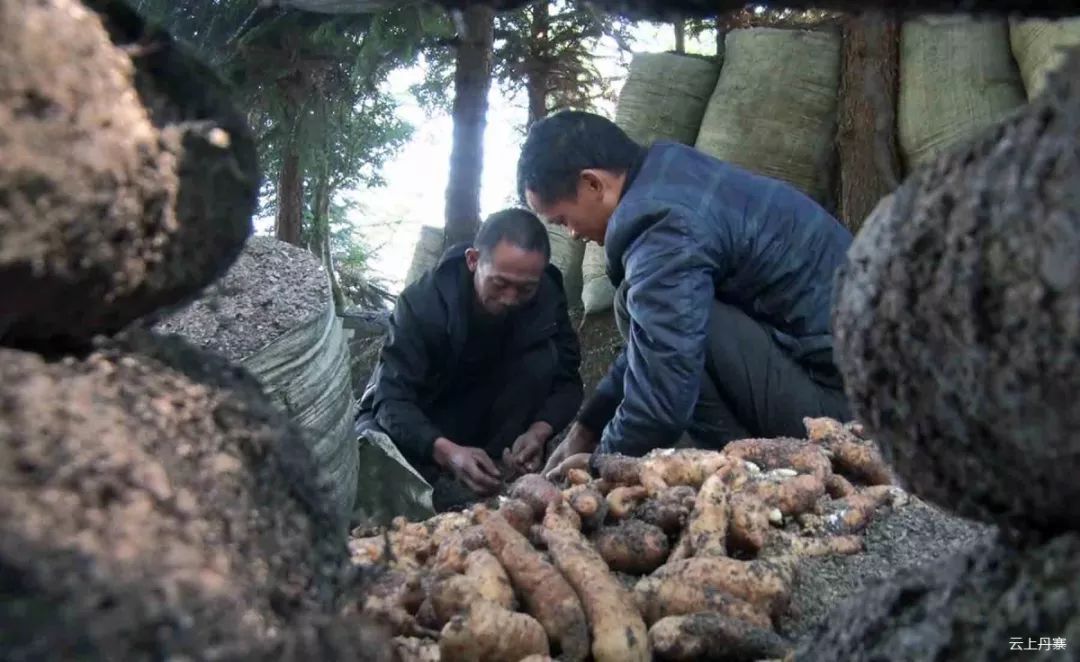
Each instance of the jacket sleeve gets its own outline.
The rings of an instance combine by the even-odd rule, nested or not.
[[[583,387],[580,375],[580,349],[578,337],[571,324],[565,294],[559,286],[556,331],[554,338],[556,350],[558,355],[555,374],[550,392],[539,411],[536,420],[546,422],[557,432],[565,427],[573,418],[582,402],[583,394]]]
[[[419,391],[428,374],[430,362],[429,350],[424,341],[421,325],[406,294],[399,298],[390,321],[390,329],[381,354],[374,390],[375,398],[373,409],[376,421],[410,462],[428,464],[432,462],[432,446],[441,433],[419,407]]]
[[[623,397],[623,385],[626,368],[626,348],[624,347],[617,356],[610,367],[581,411],[577,419],[579,423],[589,430],[599,435],[612,419]]]
[[[658,218],[628,250],[626,257],[627,303],[631,318],[621,403],[602,434],[600,452],[615,452],[640,456],[654,448],[672,446],[689,424],[698,398],[704,365],[707,328],[714,292],[712,269],[693,237],[689,214],[677,208],[667,208],[657,214]]]

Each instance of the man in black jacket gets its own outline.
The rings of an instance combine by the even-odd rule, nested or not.
[[[447,249],[438,266],[404,291],[397,301],[385,346],[360,404],[358,430],[378,429],[388,434],[402,453],[435,488],[435,509],[444,510],[497,491],[502,475],[492,458],[500,458],[515,472],[537,471],[543,462],[545,442],[570,422],[582,401],[578,339],[570,323],[560,272],[551,264],[547,231],[534,214],[522,209],[508,209],[492,215],[483,224],[472,247],[463,245]]]

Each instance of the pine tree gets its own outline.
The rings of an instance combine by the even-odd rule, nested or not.
[[[393,69],[413,63],[418,55],[416,41],[428,30],[431,10],[416,6],[379,14],[323,15],[265,6],[258,0],[141,0],[135,8],[198,51],[233,87],[238,106],[247,109],[250,123],[257,135],[264,179],[260,213],[275,215],[275,235],[282,240],[308,247],[326,263],[333,277],[333,257],[363,252],[344,245],[334,250],[332,225],[345,223],[346,205],[335,199],[342,190],[379,183],[379,168],[407,142],[412,128],[397,118],[395,102],[379,88]]]

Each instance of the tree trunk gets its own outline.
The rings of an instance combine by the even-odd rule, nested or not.
[[[483,141],[486,122],[487,100],[491,79],[494,10],[488,6],[473,5],[464,10],[464,34],[461,35],[456,57],[455,92],[452,111],[454,127],[448,186],[446,196],[444,247],[471,240],[475,237],[480,221],[479,203],[483,162]]]
[[[295,141],[290,139],[286,144],[277,186],[277,204],[275,224],[275,235],[277,239],[298,246],[302,246],[303,190],[303,174],[300,157]]]
[[[316,184],[312,202],[311,229],[309,235],[308,250],[315,254],[321,261],[328,274],[332,295],[337,313],[342,314],[346,307],[346,299],[336,275],[330,243],[330,209],[331,189],[328,170],[324,167],[320,171]]]
[[[675,38],[675,51],[680,54],[685,54],[685,43],[686,29],[685,20],[679,19],[673,22]]]
[[[868,12],[846,18],[844,25],[844,52],[839,103],[838,144],[840,167],[839,217],[854,234],[880,199],[898,186],[902,171],[897,143],[896,108],[898,94],[899,42],[899,21],[893,16],[878,12]]]
[[[536,70],[529,73],[526,80],[529,107],[526,130],[535,122],[545,117],[547,113],[548,83],[548,76],[545,70]]]
[[[533,6],[528,60],[525,64],[526,79],[525,83],[528,99],[528,115],[526,129],[530,128],[533,123],[546,116],[547,112],[548,89],[550,80],[550,68],[548,58],[549,6],[547,2],[540,2]]]
[[[722,64],[725,56],[725,43],[727,32],[726,15],[720,15],[715,18],[716,42],[716,58],[717,62]]]

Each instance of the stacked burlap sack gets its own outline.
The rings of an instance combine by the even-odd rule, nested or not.
[[[436,266],[443,252],[444,232],[442,228],[427,226],[422,226],[414,249],[413,256],[404,283],[406,287],[418,280],[422,275]]]
[[[297,428],[273,407],[247,372],[175,338],[122,328],[164,306],[179,305],[226,271],[248,236],[259,184],[254,143],[239,114],[232,110],[217,79],[164,36],[149,30],[123,4],[101,0],[6,0],[0,3],[0,317],[0,580],[0,649],[5,659],[306,659],[335,649],[345,658],[384,648],[365,624],[331,619],[326,613],[344,557],[344,536],[313,473],[312,457]]]
[[[999,17],[973,17],[966,15],[916,16],[902,23],[898,128],[899,141],[909,169],[931,161],[950,148],[967,143],[1039,94],[1048,74],[1061,65],[1067,46],[1080,44],[1080,20],[1007,19]]]
[[[719,74],[719,65],[707,59],[670,53],[638,53],[634,57],[618,100],[615,121],[632,139],[646,146],[657,140],[667,140],[693,145],[697,137],[704,113]],[[581,294],[581,302],[586,313],[596,313],[612,308],[615,291],[606,273],[606,260],[603,247],[590,242],[585,247],[581,268],[583,284]]]

